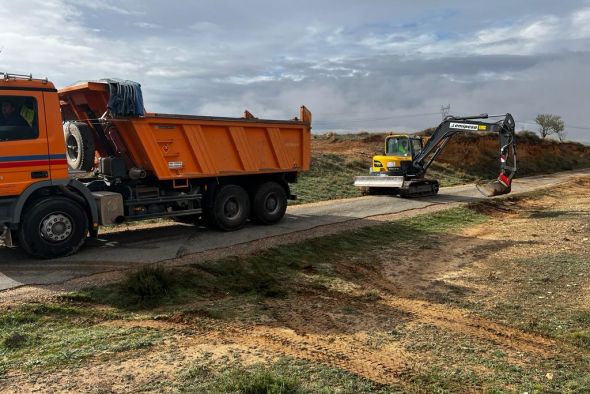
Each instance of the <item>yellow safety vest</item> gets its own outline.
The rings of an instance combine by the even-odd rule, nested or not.
[[[26,120],[30,127],[34,126],[33,125],[35,113],[34,109],[32,109],[24,105],[23,105],[20,112],[20,116],[24,119]]]

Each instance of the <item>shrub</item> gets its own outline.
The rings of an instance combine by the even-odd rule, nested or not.
[[[146,266],[139,270],[131,273],[130,272],[122,285],[128,294],[137,298],[142,301],[152,301],[164,297],[170,291],[173,284],[173,280],[171,275],[167,270],[160,266]]]
[[[17,349],[23,347],[26,343],[28,339],[28,337],[24,334],[18,332],[14,332],[4,339],[3,344],[4,348],[9,349]]]

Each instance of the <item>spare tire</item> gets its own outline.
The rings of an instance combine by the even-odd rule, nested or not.
[[[74,170],[89,171],[93,169],[95,156],[95,141],[92,131],[85,123],[79,122],[66,122],[64,125],[64,136],[66,147],[66,156],[69,167]]]

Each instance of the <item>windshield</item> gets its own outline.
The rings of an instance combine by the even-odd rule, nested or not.
[[[0,96],[0,141],[6,141],[36,139],[38,137],[37,116],[37,106],[36,101],[33,97],[17,96]]]
[[[387,145],[386,154],[392,156],[407,156],[411,155],[411,151],[409,145],[409,139],[406,137],[390,137],[387,141]]]

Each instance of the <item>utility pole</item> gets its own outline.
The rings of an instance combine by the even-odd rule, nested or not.
[[[443,120],[449,115],[450,109],[451,108],[450,104],[449,104],[445,106],[441,105],[440,112],[441,112],[442,120]]]

